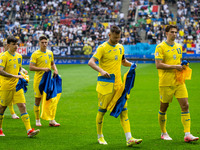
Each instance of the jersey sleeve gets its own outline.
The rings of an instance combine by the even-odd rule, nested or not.
[[[99,46],[96,51],[93,55],[93,56],[95,59],[100,60],[103,55],[103,47],[101,46]]]
[[[30,61],[30,63],[36,64],[36,54],[34,52],[31,56]]]
[[[6,56],[2,55],[4,56],[0,56],[0,67],[6,68],[5,67],[7,58],[6,60]]]
[[[54,56],[52,50],[51,52],[51,56],[52,54],[51,61],[52,62],[54,62]]]
[[[181,52],[181,58],[182,60],[182,55],[183,49],[182,51],[182,46],[180,46]]]
[[[161,46],[158,45],[156,48],[155,53],[155,59],[159,60],[163,60],[163,51],[161,47]]]

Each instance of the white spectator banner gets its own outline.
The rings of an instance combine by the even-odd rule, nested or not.
[[[22,55],[27,55],[27,47],[18,47],[17,52]],[[0,52],[4,52],[4,47],[0,47]]]
[[[51,50],[53,52],[54,56],[60,56],[77,55],[90,55],[92,52],[93,48],[90,46],[68,46],[60,47],[56,46],[58,47],[47,47],[47,49]],[[33,52],[41,48],[37,46],[33,47],[18,47],[17,52],[24,56],[31,56]],[[0,52],[4,52],[4,48],[2,47],[0,47]]]

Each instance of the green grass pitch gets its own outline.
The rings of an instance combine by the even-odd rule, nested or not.
[[[109,112],[105,115],[103,132],[108,145],[98,145],[97,140],[95,120],[98,108],[97,103],[97,94],[95,90],[96,86],[97,72],[92,69],[87,65],[57,65],[60,74],[63,80],[63,92],[58,105],[56,120],[62,125],[59,127],[48,127],[48,121],[41,120],[43,127],[36,127],[35,124],[33,109],[34,103],[33,88],[33,72],[29,71],[30,77],[30,81],[28,91],[25,95],[27,103],[27,109],[30,116],[32,127],[41,130],[40,134],[36,137],[31,139],[26,136],[25,128],[21,119],[16,120],[12,120],[8,109],[6,110],[4,119],[3,130],[6,136],[4,137],[0,137],[0,150],[33,150],[37,149],[44,150],[66,150],[83,149],[87,150],[104,149],[112,150],[121,149],[129,149],[126,145],[125,136],[121,127],[119,118],[116,118],[109,116]],[[129,118],[131,125],[132,134],[134,137],[143,139],[142,143],[133,147],[134,148],[144,150],[180,150],[195,150],[200,149],[200,141],[189,143],[185,143],[183,139],[184,136],[183,129],[181,122],[181,111],[178,103],[176,99],[171,103],[167,113],[168,115],[167,128],[168,132],[173,139],[173,141],[164,141],[160,139],[160,129],[158,124],[157,117],[159,106],[158,81],[158,73],[155,64],[138,64],[136,71],[136,76],[135,85],[131,92],[131,97],[128,101]],[[191,118],[191,132],[196,136],[200,136],[200,110],[200,63],[191,63],[190,66],[193,70],[192,76],[192,80],[186,82],[189,94],[189,99]],[[122,72],[124,73],[129,69],[125,67],[122,67]],[[14,107],[17,114],[20,115],[16,105]],[[23,66],[27,69],[28,69],[28,66]]]

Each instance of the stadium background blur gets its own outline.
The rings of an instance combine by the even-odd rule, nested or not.
[[[1,0],[0,5],[0,51],[3,51],[3,41],[10,35],[16,36],[19,40],[19,45],[18,52],[22,54],[25,58],[29,58],[32,53],[38,48],[38,40],[40,35],[45,34],[49,39],[49,47],[53,52],[55,56],[62,56],[58,57],[63,59],[74,55],[73,59],[81,59],[76,55],[85,55],[86,59],[90,57],[95,50],[97,46],[107,40],[110,26],[114,24],[119,25],[122,30],[122,37],[120,42],[125,46],[125,54],[131,58],[153,60],[154,51],[157,44],[166,39],[164,35],[164,29],[167,24],[174,24],[178,26],[179,30],[176,42],[177,42],[183,45],[183,57],[190,59],[199,59],[200,51],[200,24],[199,20],[200,8],[200,0],[114,0],[30,0]],[[76,61],[73,63],[87,63],[87,61]],[[23,63],[25,64],[29,63],[28,61]],[[67,63],[64,61],[63,61],[59,63]],[[66,61],[70,63],[73,61]]]

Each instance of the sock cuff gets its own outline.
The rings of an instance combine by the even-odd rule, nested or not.
[[[39,107],[40,105],[33,104],[35,105],[33,106]]]
[[[187,111],[188,112],[181,111],[181,114],[187,114],[191,112]]]
[[[165,112],[159,111],[160,116],[161,115],[165,115],[167,113]]]
[[[129,110],[127,108],[123,108],[122,111]]]
[[[29,114],[27,112],[22,114],[20,115],[22,116]]]
[[[105,109],[100,109],[99,107],[98,111],[101,112],[103,112],[104,113],[108,111]]]

